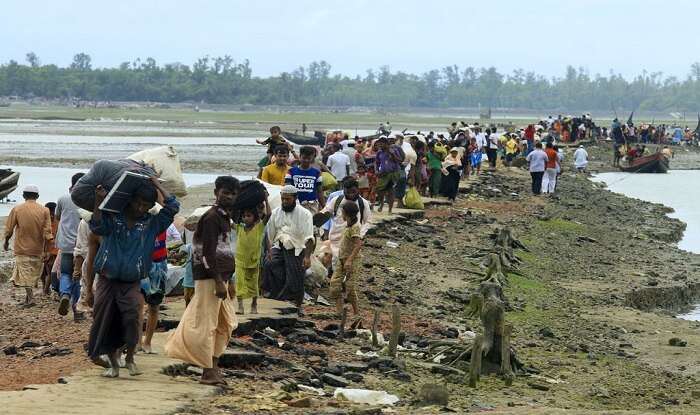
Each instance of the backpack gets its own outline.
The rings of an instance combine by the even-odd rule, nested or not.
[[[363,221],[364,217],[364,208],[365,208],[363,199],[362,197],[358,195],[358,202],[360,214],[360,223]],[[340,194],[336,199],[333,212],[334,216],[335,217],[340,206],[344,198],[344,194]]]

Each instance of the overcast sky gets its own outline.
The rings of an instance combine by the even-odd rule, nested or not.
[[[1,65],[13,60],[26,64],[25,54],[33,50],[44,64],[69,65],[75,53],[84,52],[91,56],[93,67],[117,67],[120,63],[153,57],[159,65],[176,62],[191,65],[200,57],[229,55],[238,63],[248,58],[255,76],[268,77],[323,59],[331,65],[331,73],[352,76],[387,65],[392,72],[401,71],[417,74],[455,64],[460,68],[493,66],[506,75],[519,68],[547,76],[563,77],[567,65],[587,68],[591,76],[599,73],[606,77],[611,69],[630,79],[646,70],[650,72],[662,71],[664,76],[686,77],[693,62],[700,61],[696,20],[700,13],[699,0],[485,0],[289,0],[279,1],[189,0],[23,0],[3,2]]]

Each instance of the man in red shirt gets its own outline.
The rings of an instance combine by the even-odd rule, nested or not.
[[[526,128],[524,132],[524,134],[527,144],[527,153],[529,154],[532,150],[534,141],[535,133],[535,128],[533,124],[529,124]]]
[[[545,152],[547,156],[548,160],[546,164],[546,170],[543,178],[542,185],[542,192],[546,194],[553,194],[555,190],[556,184],[557,175],[556,171],[556,167],[559,160],[559,156],[558,152],[554,150],[551,141],[546,144]]]

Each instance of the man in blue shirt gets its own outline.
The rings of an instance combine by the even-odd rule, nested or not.
[[[299,157],[300,165],[290,168],[287,173],[285,179],[285,183],[292,185],[298,189],[297,197],[300,204],[305,208],[310,211],[312,215],[318,213],[325,205],[325,199],[322,187],[322,179],[321,172],[317,169],[310,166],[316,155],[314,148],[309,146],[302,146],[299,152]]]
[[[95,193],[95,202],[92,217],[89,223],[91,231],[103,239],[93,265],[94,271],[99,274],[96,291],[93,297],[92,287],[94,275],[86,275],[85,297],[88,305],[93,306],[93,321],[88,340],[88,354],[92,361],[98,364],[100,355],[107,354],[112,367],[101,375],[105,377],[114,378],[119,376],[118,351],[126,345],[126,367],[132,377],[142,373],[135,364],[133,355],[140,336],[139,318],[141,298],[140,281],[150,273],[155,237],[168,229],[179,209],[179,204],[174,196],[169,194],[154,176],[150,180],[135,190],[125,212],[115,213],[102,212],[99,207],[108,192],[101,186],[97,186]],[[155,204],[159,192],[163,195],[164,206],[156,216],[147,213]]]
[[[536,142],[534,151],[533,151],[527,155],[526,159],[529,164],[529,170],[531,175],[532,185],[531,189],[534,195],[540,195],[542,188],[542,182],[548,160],[547,154],[543,151],[541,142]]]

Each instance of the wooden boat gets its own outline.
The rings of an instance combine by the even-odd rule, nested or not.
[[[325,135],[321,132],[315,131],[313,136],[309,136],[301,135],[285,131],[282,131],[281,134],[284,138],[293,143],[299,145],[305,145],[318,146],[323,147],[325,144]]]
[[[11,193],[17,188],[20,172],[16,172],[9,169],[0,169],[0,201],[4,200]]]
[[[669,159],[660,152],[647,156],[635,158],[630,161],[623,160],[620,165],[620,169],[624,172],[635,173],[666,173],[669,168]]]

